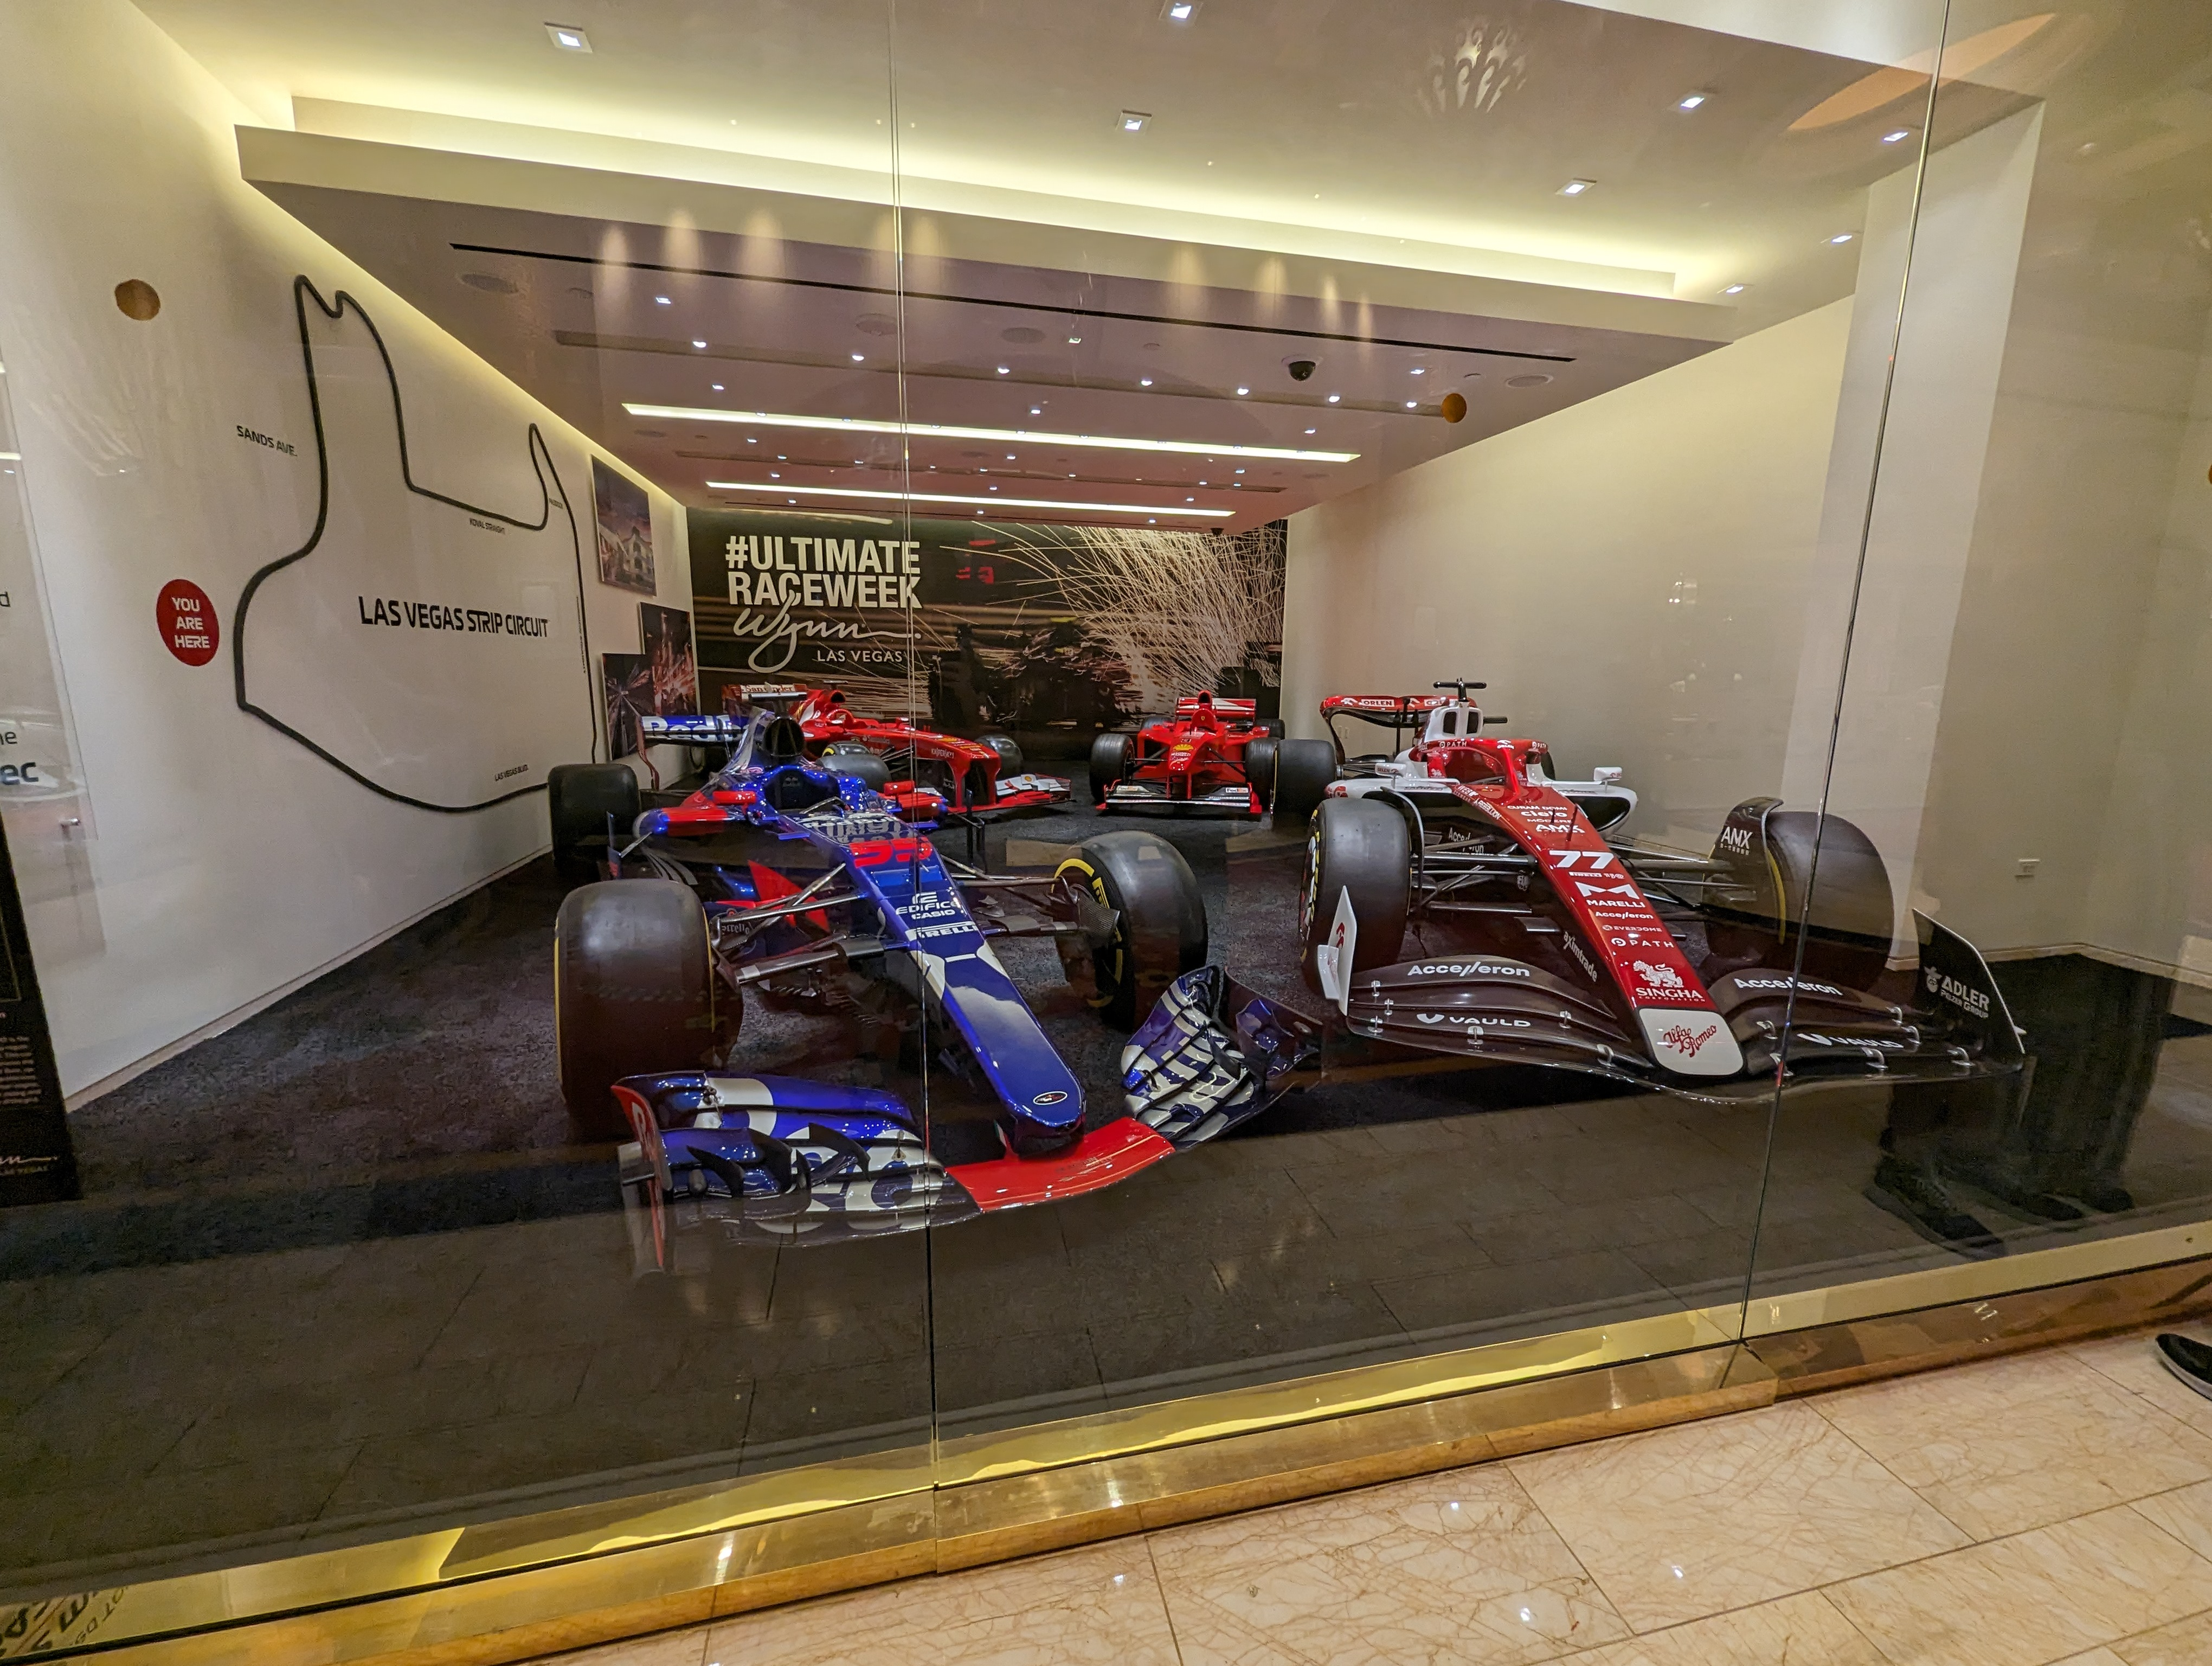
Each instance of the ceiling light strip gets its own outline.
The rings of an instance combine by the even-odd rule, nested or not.
[[[1261,325],[916,290],[902,291],[891,287],[580,254],[453,241],[447,246],[455,251],[590,266],[696,277],[899,298],[906,301],[932,301],[1054,314],[1062,318],[1101,319],[1379,346],[1393,346],[1474,356],[1569,363],[1576,362],[1576,355],[1483,347],[1270,325]]]
[[[788,429],[872,433],[919,439],[959,439],[1033,445],[1307,462],[1346,463],[1358,459],[1357,453],[1039,432],[989,428],[721,410],[624,402],[623,409],[633,416],[676,421],[710,422]]]
[[[1029,508],[1073,513],[1101,513],[1176,516],[1218,521],[1233,515],[1236,510],[1088,502],[1010,497],[927,494],[886,490],[710,481],[704,483],[708,490],[755,492],[789,497],[803,496],[1000,508]]]

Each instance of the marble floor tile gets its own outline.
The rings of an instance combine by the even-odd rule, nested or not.
[[[2198,1554],[2212,1561],[2212,1482],[2203,1482],[2136,1501],[2134,1507],[2148,1520]]]
[[[2071,1356],[2126,1389],[2131,1391],[2200,1432],[2212,1437],[2212,1401],[2181,1383],[2159,1362],[2152,1343],[2153,1331],[2084,1343],[2068,1351]],[[2208,1334],[2203,1328],[2191,1327],[2187,1333],[2201,1338]]]
[[[2212,1608],[2212,1565],[2157,1529],[2133,1508],[2123,1506],[1840,1584],[1827,1592],[1834,1604],[1898,1666],[2043,1666]]]
[[[2205,1612],[2121,1640],[2098,1652],[2127,1666],[2198,1666],[2212,1658],[2212,1612]],[[2106,1662],[2100,1660],[2095,1666],[2106,1666]]]
[[[1204,1662],[1249,1666],[1280,1659],[1332,1666],[1446,1663],[1534,1663],[1629,1635],[1629,1629],[1511,1475],[1498,1467],[1455,1471],[1154,1535],[1152,1547],[1185,1666]]]
[[[1794,1402],[1734,1417],[1513,1460],[1510,1467],[1620,1613],[1640,1632],[1769,1600],[1965,1545],[1967,1536],[1807,1406]]]
[[[1146,1541],[1135,1538],[958,1574],[911,1581],[736,1618],[708,1629],[705,1660],[729,1666],[769,1662],[776,1666],[1175,1666],[1178,1656]]]
[[[1978,1540],[2021,1532],[2212,1477],[2212,1435],[2200,1434],[2065,1352],[2043,1352],[1894,1380],[1817,1397],[1809,1404],[1964,1530]]]
[[[1656,1632],[1569,1657],[1559,1666],[1887,1666],[1877,1649],[1819,1592],[1808,1592]]]

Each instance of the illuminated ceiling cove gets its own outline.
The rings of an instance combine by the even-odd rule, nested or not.
[[[1916,160],[1942,9],[1932,0],[1823,7],[1745,0],[1525,1],[1472,15],[1455,1],[1217,0],[1178,25],[1152,0],[578,0],[554,22],[516,1],[140,0],[142,8],[239,97],[246,177],[571,419],[689,502],[893,487],[910,453],[916,491],[1217,512],[1226,525],[1270,518],[1643,376],[1852,291],[1865,187]],[[1963,131],[2020,106],[2012,71],[2077,27],[2015,8],[1972,66],[1944,58],[1946,118]],[[1082,435],[1181,444],[1155,454],[1076,444]],[[742,411],[832,419],[830,429],[728,421]],[[899,429],[901,422],[1030,436],[1014,441]],[[1339,460],[1241,455],[1235,448],[1356,453]],[[1439,420],[1448,392],[1466,399],[1465,422]]]

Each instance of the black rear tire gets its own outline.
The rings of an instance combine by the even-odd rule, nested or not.
[[[584,841],[606,839],[611,817],[615,837],[628,838],[641,809],[637,776],[621,763],[556,765],[549,775],[547,798],[556,871],[574,884],[585,884],[600,877],[598,855],[601,844],[586,847]]]
[[[571,1117],[580,1133],[595,1140],[626,1138],[627,1122],[610,1089],[626,1076],[702,1068],[713,1065],[718,1043],[735,1032],[740,1010],[734,991],[723,996],[719,1015],[705,914],[695,893],[673,880],[632,879],[587,885],[568,894],[557,915],[555,952],[556,1024],[561,1088]]]
[[[1279,739],[1285,737],[1286,731],[1283,721],[1279,718],[1264,718],[1257,721],[1256,726],[1261,734],[1268,739]]]
[[[854,779],[872,791],[882,792],[890,779],[890,767],[882,756],[858,742],[832,742],[824,751],[819,762],[830,772]]]
[[[1276,819],[1295,825],[1304,821],[1324,800],[1328,787],[1337,778],[1337,759],[1334,747],[1327,741],[1291,739],[1276,742],[1273,807]]]
[[[1003,733],[991,733],[978,737],[978,743],[992,749],[1000,757],[1000,778],[1021,773],[1024,764],[1024,756],[1018,744],[1011,737]]]
[[[1411,848],[1407,821],[1391,806],[1358,798],[1325,799],[1313,816],[1309,836],[1305,882],[1301,901],[1301,929],[1308,972],[1315,966],[1312,951],[1326,940],[1333,927],[1340,893],[1348,892],[1357,923],[1352,971],[1392,964],[1399,958],[1407,922],[1410,901]]]
[[[1127,772],[1132,754],[1133,737],[1125,732],[1108,732],[1095,737],[1089,757],[1089,772],[1094,801],[1103,804],[1109,787],[1121,780]]]
[[[1096,900],[1115,910],[1119,915],[1113,938],[1092,956],[1097,989],[1091,1000],[1108,1022],[1123,1030],[1133,1028],[1178,976],[1206,964],[1208,925],[1198,881],[1180,851],[1157,833],[1124,829],[1087,839],[1055,872],[1084,885]]]
[[[1265,806],[1271,800],[1276,779],[1279,742],[1277,739],[1265,738],[1250,740],[1243,754],[1246,777]]]

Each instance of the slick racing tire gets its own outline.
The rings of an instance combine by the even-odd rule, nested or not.
[[[1000,761],[1000,779],[1021,773],[1024,764],[1024,756],[1018,744],[1010,736],[999,733],[988,733],[978,737],[978,744],[988,747],[998,755]]]
[[[1208,923],[1197,879],[1181,853],[1165,839],[1147,830],[1125,830],[1095,836],[1058,866],[1055,876],[1072,879],[1117,915],[1114,934],[1092,957],[1097,989],[1091,1000],[1109,1024],[1124,1030],[1134,1028],[1176,977],[1206,963]]]
[[[1784,943],[1792,942],[1800,920],[1808,925],[1804,968],[1807,973],[1861,988],[1870,984],[1885,971],[1895,915],[1893,892],[1885,863],[1869,837],[1855,824],[1834,814],[1775,810],[1765,818],[1766,843],[1782,881],[1784,916],[1778,933]]]
[[[1256,726],[1262,737],[1280,740],[1286,734],[1285,725],[1278,718],[1259,719]]]
[[[673,880],[632,879],[587,885],[568,894],[557,915],[555,949],[556,1022],[560,1085],[565,1103],[579,1131],[597,1140],[625,1139],[628,1123],[610,1089],[625,1076],[703,1068],[713,1064],[718,1031],[714,982],[705,914],[695,893]],[[734,1033],[738,1016],[737,994],[725,994],[721,1029]]]
[[[600,845],[585,846],[586,840],[605,840],[611,818],[616,837],[628,839],[641,808],[636,775],[621,763],[557,765],[550,773],[547,793],[553,853],[557,873],[574,884],[586,884],[599,877],[597,854]]]
[[[1278,739],[1265,738],[1252,739],[1245,749],[1243,767],[1247,779],[1264,806],[1272,799],[1276,778],[1279,742]]]
[[[1301,927],[1306,970],[1311,974],[1315,965],[1313,952],[1327,939],[1333,927],[1340,895],[1348,891],[1357,928],[1352,970],[1358,972],[1398,960],[1409,913],[1411,865],[1410,836],[1407,820],[1392,806],[1357,797],[1323,800],[1310,825],[1304,889],[1301,898]]]
[[[890,778],[890,767],[880,755],[860,743],[848,741],[834,742],[825,748],[819,762],[830,772],[854,779],[870,790],[880,792],[887,786]]]
[[[1127,733],[1111,732],[1099,734],[1092,743],[1089,757],[1089,773],[1094,802],[1104,803],[1109,787],[1124,778],[1129,769],[1133,747],[1133,737]]]
[[[1277,819],[1296,824],[1304,822],[1323,802],[1327,788],[1337,777],[1337,760],[1334,747],[1326,741],[1293,739],[1276,741],[1273,775],[1273,810]]]

